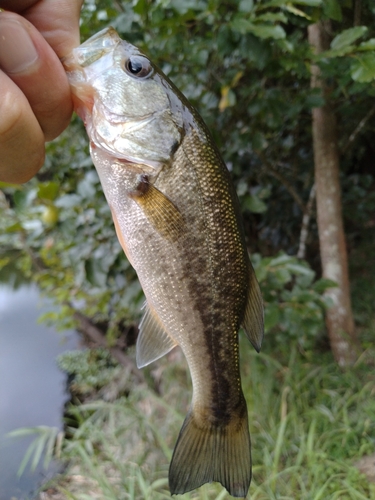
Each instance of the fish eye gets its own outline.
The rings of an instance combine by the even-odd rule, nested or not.
[[[145,57],[141,56],[132,56],[125,61],[125,70],[132,76],[139,78],[145,78],[151,75],[153,69],[151,64],[149,60]]]

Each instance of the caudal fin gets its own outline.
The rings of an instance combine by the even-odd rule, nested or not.
[[[182,494],[197,488],[206,483],[214,481],[221,483],[233,497],[246,497],[251,481],[251,460],[250,437],[248,427],[247,411],[245,406],[241,416],[234,417],[226,426],[209,425],[199,426],[194,416],[194,412],[190,411],[186,418],[182,427],[174,450],[169,472],[169,484],[171,494]]]

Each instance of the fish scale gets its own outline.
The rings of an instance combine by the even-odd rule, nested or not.
[[[191,406],[180,432],[173,454],[169,472],[171,494],[189,492],[207,482],[218,481],[235,497],[245,497],[251,481],[251,455],[246,402],[241,387],[238,334],[241,325],[255,348],[259,351],[263,335],[263,309],[260,291],[247,252],[238,201],[227,170],[202,120],[186,99],[157,67],[136,48],[120,39],[113,28],[108,28],[91,38],[64,60],[77,111],[84,120],[90,140],[92,157],[112,212],[118,238],[137,274],[146,297],[146,302],[137,345],[137,362],[140,367],[149,364],[179,345],[185,355],[192,378],[193,394]]]

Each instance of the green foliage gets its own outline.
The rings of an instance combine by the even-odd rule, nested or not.
[[[110,383],[116,376],[121,369],[113,360],[108,350],[101,348],[95,349],[89,349],[72,351],[68,351],[58,356],[57,361],[59,368],[73,378],[72,382],[69,385],[70,391],[75,395],[86,398],[91,394],[96,392],[105,385]]]
[[[356,178],[356,182],[343,182],[344,207],[358,196],[358,186],[362,186],[362,199],[370,200],[375,190],[370,134],[373,134],[373,118],[368,117],[353,141],[347,141],[373,108],[375,36],[372,20],[373,8],[369,2],[362,2],[361,26],[353,26],[353,11],[350,4],[331,0],[268,1],[232,0],[224,4],[218,0],[132,1],[89,0],[84,3],[81,27],[83,40],[111,23],[125,39],[140,47],[163,69],[198,109],[207,123],[231,171],[241,201],[249,249],[264,255],[274,255],[282,249],[292,256],[297,251],[302,215],[313,181],[313,164],[311,140],[311,108],[324,104],[323,96],[310,88],[310,63],[318,62],[325,77],[332,82],[332,100],[339,120],[345,178]],[[124,256],[116,238],[110,213],[89,156],[86,136],[81,123],[76,117],[67,131],[48,145],[46,163],[39,175],[24,186],[0,185],[0,280],[18,284],[24,280],[32,280],[61,307],[44,317],[61,328],[75,327],[74,312],[76,308],[94,321],[105,325],[109,338],[116,339],[122,322],[138,320],[143,297],[135,273]],[[274,295],[268,293],[268,284],[264,282],[267,306],[266,319],[268,328],[306,338],[316,335],[322,306],[310,285],[300,285],[301,276],[284,283],[275,281],[276,291]],[[307,41],[307,29],[310,23],[327,18],[332,20],[332,41],[330,49],[317,58],[312,54]],[[348,225],[348,239],[358,238],[372,218],[370,204],[366,201],[355,206],[357,223]],[[317,271],[316,224],[314,220],[307,243],[309,264]],[[306,307],[306,321],[296,321],[298,307]],[[353,211],[347,211],[346,218],[353,217]]]
[[[373,402],[373,379],[360,365],[344,375],[316,349],[316,340],[324,330],[323,311],[329,305],[321,294],[334,283],[320,279],[316,224],[314,216],[307,242],[307,262],[296,259],[302,217],[313,182],[313,156],[311,138],[311,110],[326,103],[319,91],[310,89],[310,64],[318,64],[332,91],[330,96],[339,124],[344,215],[354,277],[353,294],[356,318],[367,350],[373,346],[373,281],[368,270],[375,245],[369,234],[374,225],[375,181],[373,162],[375,50],[374,7],[370,0],[362,1],[360,25],[354,18],[353,2],[333,0],[198,0],[132,0],[86,0],[82,13],[81,31],[83,40],[110,24],[126,39],[147,53],[188,97],[206,121],[232,174],[242,207],[247,241],[265,300],[266,348],[277,345],[277,360],[267,353],[257,356],[245,347],[244,382],[247,399],[251,402],[250,414],[253,445],[254,477],[251,489],[252,500],[289,498],[354,500],[375,498],[375,491],[353,466],[353,460],[374,451]],[[31,279],[60,306],[58,312],[47,313],[44,318],[61,328],[76,327],[75,310],[102,325],[112,343],[116,339],[122,324],[139,318],[143,296],[134,272],[117,242],[110,213],[89,155],[86,134],[77,117],[67,131],[47,145],[46,163],[39,175],[24,186],[0,184],[0,281],[16,285]],[[98,499],[168,499],[166,476],[171,450],[183,418],[177,409],[188,407],[188,373],[182,362],[161,361],[163,399],[146,387],[133,384],[129,396],[114,403],[93,402],[70,410],[80,426],[68,429],[71,439],[63,439],[62,457],[77,467],[80,475],[93,478],[74,492],[70,483],[67,498],[92,498],[90,487],[100,491]],[[91,396],[120,371],[107,354],[100,350],[70,353],[60,359],[60,366],[74,377],[77,393]],[[318,56],[313,55],[306,38],[309,24],[330,19],[331,48]],[[45,448],[47,458],[53,454],[56,431],[37,428],[38,437],[22,463],[38,463]],[[217,485],[207,485],[197,492],[183,497],[222,500],[227,497]],[[291,355],[287,362],[283,345]]]
[[[49,144],[47,150],[49,155],[43,172],[24,186],[3,186],[0,228],[0,280],[9,280],[9,273],[15,281],[20,275],[37,283],[41,290],[61,306],[58,312],[49,313],[44,317],[62,329],[74,327],[73,311],[79,309],[95,321],[107,321],[109,335],[116,334],[120,322],[138,316],[142,301],[141,289],[135,278],[135,273],[126,259],[115,235],[109,208],[105,201],[97,175],[88,156],[87,142],[81,125],[76,118],[70,128],[56,141]]]
[[[6,437],[13,438],[23,438],[31,436],[34,436],[34,439],[28,448],[19,467],[18,474],[19,478],[23,474],[27,466],[29,465],[31,471],[35,471],[42,458],[43,458],[43,465],[46,469],[53,459],[59,457],[61,450],[61,446],[64,435],[58,428],[45,426],[36,426],[38,427],[20,428],[8,433]]]
[[[350,65],[350,74],[353,80],[362,83],[374,82],[375,76],[375,41],[373,38],[362,43],[356,46],[352,44],[368,32],[367,26],[357,26],[345,30],[336,36],[331,43],[331,49],[321,53],[317,58],[321,61],[327,58],[332,58],[345,56],[349,56],[347,60],[351,60]]]
[[[346,47],[351,47],[352,43],[366,34],[368,30],[366,26],[359,26],[345,30],[339,34],[332,40],[331,45],[332,50],[338,50],[342,49]]]
[[[324,332],[324,311],[330,304],[329,299],[322,295],[327,288],[336,286],[335,282],[325,279],[321,279],[314,282],[315,272],[311,270],[307,263],[296,258],[281,253],[275,257],[263,258],[258,254],[253,255],[252,259],[256,274],[261,287],[265,304],[265,333],[267,338],[269,333],[279,344],[296,339],[300,347],[306,349],[312,349],[316,342],[316,337]]]
[[[375,498],[375,489],[353,464],[361,457],[375,452],[373,415],[375,410],[372,394],[374,383],[373,373],[369,372],[366,365],[360,365],[343,374],[328,356],[323,354],[309,359],[299,353],[294,343],[280,347],[277,360],[267,352],[258,355],[250,347],[247,340],[243,339],[242,373],[244,392],[249,404],[249,416],[253,455],[253,479],[249,494],[252,500],[267,500],[281,498],[312,500],[369,500]],[[157,371],[163,373],[160,389],[162,398],[144,385],[134,386],[129,396],[112,403],[97,401],[71,408],[70,412],[79,423],[78,428],[68,428],[70,439],[63,439],[61,457],[69,463],[66,473],[58,481],[57,488],[69,498],[79,500],[90,498],[159,500],[170,498],[167,483],[167,470],[175,441],[189,403],[190,382],[186,362],[178,355],[173,358],[159,360]],[[218,500],[230,499],[229,495],[217,484],[208,484],[194,492],[183,495],[183,499]],[[75,481],[75,475],[86,480]]]

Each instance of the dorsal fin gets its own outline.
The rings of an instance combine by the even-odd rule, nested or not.
[[[139,326],[139,333],[136,348],[136,357],[137,367],[141,368],[158,359],[169,352],[169,351],[178,344],[165,330],[155,311],[146,303],[145,308],[145,312]]]
[[[260,288],[253,269],[250,263],[250,271],[249,269],[250,279],[246,308],[242,325],[247,337],[257,352],[260,352],[264,334],[264,317],[263,302]]]

